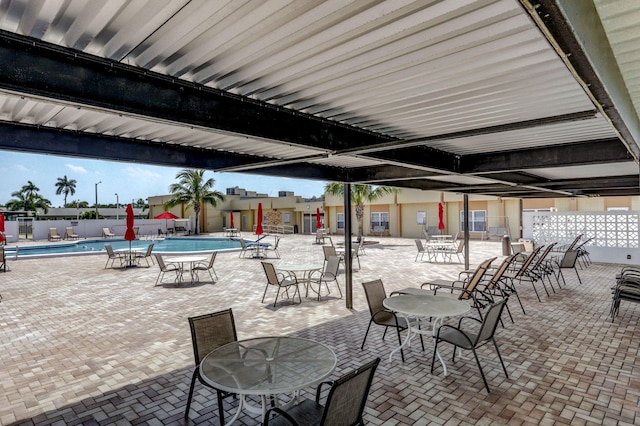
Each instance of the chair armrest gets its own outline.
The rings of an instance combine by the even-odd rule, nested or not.
[[[451,290],[452,294],[454,290],[460,292],[467,293],[471,296],[471,292],[462,287],[451,286],[447,286],[435,284],[431,285],[435,287],[434,290],[434,294],[436,294],[438,289],[446,289]],[[459,281],[455,281],[453,282],[457,282]]]
[[[322,389],[322,388],[324,385],[333,386],[334,382],[335,381],[324,381],[320,383],[319,383],[316,389],[316,391],[315,402],[319,404],[320,402],[320,396]]]
[[[468,319],[475,321],[479,323],[482,323],[482,321],[477,318],[468,316],[464,316],[460,318],[458,324],[458,328],[460,328],[463,320]]]

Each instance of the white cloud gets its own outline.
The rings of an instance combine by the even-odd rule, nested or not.
[[[14,167],[19,171],[23,173],[26,173],[30,171],[28,168],[22,165],[18,164],[17,163]]]
[[[66,167],[72,171],[77,173],[86,174],[88,173],[86,169],[85,168],[81,166],[77,166],[70,164],[65,164],[65,168]]]
[[[153,171],[142,168],[133,167],[129,166],[124,169],[124,172],[128,175],[133,178],[140,179],[162,179],[162,175]]]

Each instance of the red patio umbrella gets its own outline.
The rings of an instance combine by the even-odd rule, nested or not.
[[[316,229],[318,229],[322,228],[320,212],[320,210],[321,209],[317,208],[316,213]]]
[[[0,242],[4,241],[5,237],[4,235],[5,231],[5,220],[4,213],[0,213]]]
[[[438,229],[441,230],[441,231],[445,229],[445,225],[443,221],[444,211],[444,207],[442,203],[439,203],[438,208],[438,214],[439,220]]]
[[[233,213],[231,210],[230,215],[230,228],[234,228],[234,220]]]
[[[262,223],[263,214],[262,213],[262,203],[258,203],[257,218],[257,224],[255,233],[260,236],[263,232]]]
[[[262,221],[263,216],[262,211],[262,204],[260,203],[258,204],[257,219],[257,224],[255,233],[259,236],[259,235],[263,234]],[[260,238],[258,238],[257,243],[257,250],[256,257],[260,257],[260,241],[259,243]]]
[[[128,204],[125,210],[126,214],[127,214],[126,219],[126,229],[124,237],[128,242],[131,250],[131,241],[136,239],[134,228],[134,214],[133,209],[131,204]]]

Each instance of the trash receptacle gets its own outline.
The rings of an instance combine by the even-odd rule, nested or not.
[[[299,229],[297,224],[294,224],[293,230],[294,234],[295,234],[299,233]]]
[[[507,256],[511,255],[511,249],[510,236],[508,235],[504,235],[502,239],[502,254],[503,256]]]

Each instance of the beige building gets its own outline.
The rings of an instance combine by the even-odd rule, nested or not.
[[[311,233],[316,231],[316,209],[320,211],[322,226],[334,234],[344,234],[344,214],[343,197],[326,195],[324,199],[306,199],[291,192],[280,191],[277,198],[236,187],[227,189],[225,201],[219,202],[217,207],[206,205],[201,212],[200,223],[202,233],[219,232],[231,225],[231,212],[234,217],[234,227],[243,232],[253,232],[257,223],[258,203],[262,204],[264,226],[279,227],[279,232],[288,233],[298,232]],[[388,194],[374,202],[365,204],[363,223],[364,235],[386,235],[408,237],[421,237],[424,230],[454,235],[462,231],[463,194],[403,189],[395,194]],[[521,237],[522,211],[587,211],[640,210],[640,197],[549,198],[541,199],[523,199],[505,198],[477,195],[469,195],[469,229],[472,238],[492,238],[508,234],[513,238]],[[160,214],[164,210],[163,203],[170,199],[170,195],[149,197],[150,217]],[[169,210],[181,218],[190,218],[194,213],[182,205]],[[439,230],[439,203],[443,205],[443,231]],[[353,233],[357,232],[357,220],[353,209]]]

